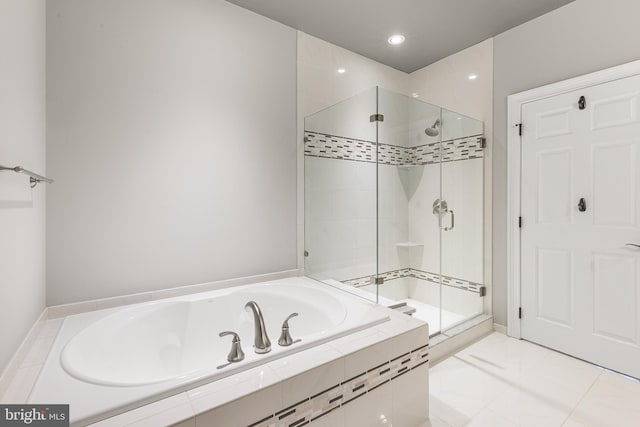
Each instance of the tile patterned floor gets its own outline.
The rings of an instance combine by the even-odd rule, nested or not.
[[[530,427],[640,427],[640,382],[625,377],[584,362],[525,341],[516,340],[499,333],[494,333],[430,369],[430,405],[431,421],[420,427]]]

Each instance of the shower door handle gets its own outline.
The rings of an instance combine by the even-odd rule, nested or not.
[[[449,227],[444,227],[444,231],[450,231],[454,229],[455,225],[455,217],[454,212],[455,211],[451,210],[446,211],[451,214],[451,223]]]

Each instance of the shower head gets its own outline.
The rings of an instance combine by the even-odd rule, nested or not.
[[[428,136],[433,137],[438,136],[440,132],[439,128],[440,124],[440,119],[437,119],[433,125],[432,127],[428,128],[425,129],[425,132]]]

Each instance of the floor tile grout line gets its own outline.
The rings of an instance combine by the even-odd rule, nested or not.
[[[450,357],[455,358],[466,365],[471,367],[495,379],[504,385],[504,389],[496,393],[494,397],[488,400],[486,404],[483,406],[475,413],[471,416],[469,422],[464,425],[466,425],[473,421],[474,418],[484,410],[490,410],[488,407],[508,392],[514,385],[511,380],[501,378],[497,376],[492,373],[488,372],[484,369],[458,357],[458,353],[457,353]],[[515,422],[507,417],[503,417],[511,422]]]
[[[452,357],[469,366],[482,372],[499,381],[504,383],[507,387],[501,392],[496,394],[483,408],[473,415],[472,419],[482,410],[486,409],[499,398],[501,398],[513,388],[518,389],[530,395],[539,394],[531,391],[524,388],[522,384],[517,383],[517,382],[507,378],[503,378],[479,366],[474,364],[467,360],[460,358],[457,354]],[[585,397],[587,392],[591,389],[597,380],[602,374],[602,370],[585,392],[578,403]],[[502,416],[512,422],[517,422],[508,417]],[[569,416],[575,411],[575,407],[570,411]],[[542,395],[540,400],[547,400]],[[564,424],[567,418],[565,418]]]
[[[583,401],[591,391],[595,385],[602,375],[604,371],[601,367],[601,371],[579,400],[574,407],[563,421],[561,425],[563,427],[572,416]]]

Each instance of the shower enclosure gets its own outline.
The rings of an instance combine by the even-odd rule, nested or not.
[[[416,309],[414,316],[429,322],[431,333],[444,332],[483,312],[485,289],[483,282],[483,170],[484,128],[482,122],[416,99],[376,87],[305,118],[305,275],[388,306],[405,304]]]

